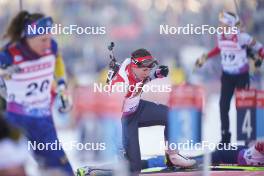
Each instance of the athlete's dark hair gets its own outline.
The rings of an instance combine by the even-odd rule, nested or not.
[[[18,41],[22,38],[22,33],[27,22],[32,22],[44,17],[44,15],[40,13],[35,13],[31,14],[27,11],[21,11],[12,19],[9,25],[5,34],[4,33],[4,38],[9,38],[11,43]]]
[[[142,48],[137,50],[133,52],[132,52],[131,56],[133,57],[131,58],[136,58],[148,56],[151,56],[151,53],[145,49]]]

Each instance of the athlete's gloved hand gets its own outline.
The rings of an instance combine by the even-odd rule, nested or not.
[[[59,112],[64,113],[65,113],[69,112],[72,108],[72,101],[70,96],[67,90],[65,85],[60,85],[58,89],[58,95],[60,102],[61,103],[59,108]]]
[[[207,60],[208,59],[208,55],[207,54],[203,54],[201,57],[196,60],[195,65],[198,69],[199,68],[202,67]]]
[[[263,60],[260,58],[259,58],[255,60],[255,67],[257,68],[261,67],[262,63]]]
[[[168,66],[161,65],[157,68],[159,69],[156,69],[154,74],[155,78],[160,78],[167,77],[169,72],[169,70]]]

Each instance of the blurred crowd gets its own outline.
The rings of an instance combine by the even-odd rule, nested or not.
[[[205,24],[217,27],[218,23],[218,14],[222,9],[233,11],[238,13],[241,19],[244,29],[263,42],[264,36],[261,32],[264,27],[263,18],[264,2],[260,0],[226,0],[222,1],[218,0],[186,0],[182,1],[166,0],[128,0],[124,1],[116,0],[107,1],[87,0],[83,1],[79,0],[66,0],[62,1],[56,0],[37,1],[27,0],[22,0],[22,6],[20,6],[19,1],[14,1],[0,0],[0,33],[3,34],[9,21],[21,8],[34,12],[40,11],[54,18],[55,23],[65,25],[76,24],[83,27],[90,26],[106,26],[106,34],[100,35],[59,35],[55,36],[58,42],[67,65],[68,74],[72,77],[75,77],[78,82],[86,84],[97,80],[100,72],[107,66],[109,62],[107,46],[111,40],[116,43],[116,53],[117,57],[120,62],[130,55],[134,49],[143,47],[148,49],[162,62],[169,64],[172,68],[179,67],[189,74],[191,65],[184,63],[187,58],[185,53],[189,51],[193,48],[202,48],[206,51],[213,47],[215,43],[215,37],[209,34],[205,35],[159,35],[159,25],[166,24],[173,26],[184,26],[188,24],[200,25]],[[213,78],[219,77],[220,70],[213,67],[208,70],[214,73],[216,69],[218,74],[211,74]],[[199,54],[193,53],[190,57],[196,59]],[[2,39],[1,45],[5,44]]]

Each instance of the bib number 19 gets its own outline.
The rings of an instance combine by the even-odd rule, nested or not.
[[[223,56],[224,61],[227,63],[232,63],[235,59],[235,54],[231,53],[224,53]]]

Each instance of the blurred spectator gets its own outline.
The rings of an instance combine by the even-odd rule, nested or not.
[[[25,171],[25,160],[26,162],[28,156],[28,152],[25,140],[21,137],[20,132],[16,129],[12,128],[8,125],[4,119],[2,114],[0,114],[0,175],[3,176],[25,176],[27,175]]]

